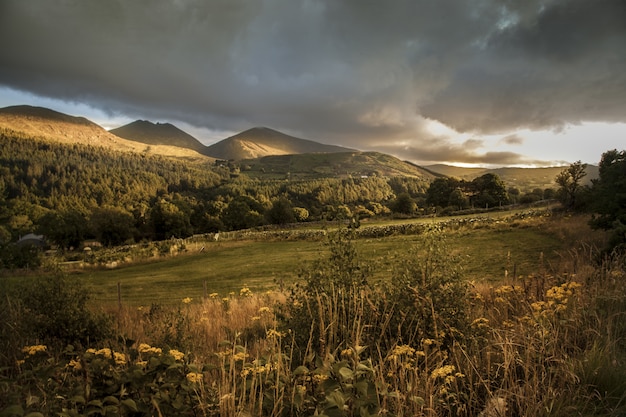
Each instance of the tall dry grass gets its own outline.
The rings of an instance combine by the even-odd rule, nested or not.
[[[134,346],[144,344],[163,348],[163,352],[184,352],[184,369],[192,370],[193,386],[183,380],[180,386],[193,389],[186,415],[237,416],[481,416],[486,417],[517,416],[626,415],[626,256],[603,253],[582,225],[561,221],[542,225],[570,239],[572,244],[554,265],[538,260],[534,275],[510,277],[497,285],[478,284],[466,285],[452,277],[458,272],[438,233],[424,239],[397,270],[390,286],[369,286],[362,272],[366,270],[348,243],[339,239],[338,246],[307,275],[314,283],[291,291],[253,294],[246,288],[225,298],[211,297],[204,300],[182,300],[174,307],[121,308],[112,312],[118,336],[125,342],[118,348],[132,358]]]

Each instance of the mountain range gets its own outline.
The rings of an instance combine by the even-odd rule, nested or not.
[[[371,173],[378,175],[394,175],[417,176],[428,180],[440,175],[451,176],[469,180],[488,173],[495,173],[510,185],[516,186],[544,188],[554,186],[554,177],[564,168],[463,168],[446,165],[434,165],[423,167],[378,152],[362,152],[357,150],[294,137],[266,127],[255,127],[207,146],[191,135],[171,124],[139,120],[109,131],[83,117],[72,116],[45,108],[22,105],[0,108],[0,128],[16,131],[26,135],[68,144],[77,143],[106,147],[120,151],[145,153],[202,162],[213,162],[217,160],[227,160],[244,161],[249,173],[258,176],[297,174],[301,176],[364,175]],[[598,177],[597,167],[589,165],[587,181]]]

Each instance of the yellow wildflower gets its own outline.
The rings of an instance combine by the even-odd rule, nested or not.
[[[423,345],[426,346],[430,346],[434,344],[436,342],[432,339],[423,339],[422,342]]]
[[[217,298],[219,294],[214,292],[214,293],[209,294],[209,297],[212,298]]]
[[[265,306],[261,307],[260,307],[258,312],[261,314],[266,313],[271,313],[271,309],[269,307]]]
[[[176,361],[182,361],[184,358],[184,353],[174,349],[170,349],[168,353],[169,353],[169,355],[173,356]]]
[[[162,348],[152,347],[150,345],[143,343],[139,345],[138,350],[140,353],[144,353],[161,354],[162,352]]]
[[[79,360],[71,359],[67,365],[68,368],[71,368],[77,371],[82,369],[82,365],[80,361]]]
[[[278,338],[283,337],[286,335],[274,329],[269,329],[266,334],[266,337],[269,338]]]
[[[245,287],[240,290],[240,294],[238,294],[242,297],[249,297],[253,295],[252,291],[247,287]]]
[[[248,354],[244,352],[239,352],[233,355],[233,360],[236,361],[244,361],[247,356],[248,358]]]
[[[22,352],[28,354],[26,355],[32,356],[38,353],[39,352],[44,352],[47,350],[47,346],[43,345],[33,345],[31,346],[25,346],[22,350]]]
[[[201,383],[203,379],[203,374],[201,373],[191,372],[187,374],[186,373],[186,378],[190,383],[194,384]]]
[[[96,350],[96,355],[102,356],[108,359],[111,359],[113,356],[112,352],[110,348],[103,348],[97,351]]]
[[[127,361],[126,362],[126,357],[123,353],[117,352],[113,352],[113,357],[116,364],[117,365],[125,365]]]
[[[431,375],[431,379],[444,378],[451,374],[455,371],[455,366],[453,365],[445,365],[443,366],[438,368],[432,371]]]
[[[182,302],[185,304],[190,304],[192,302],[192,298],[188,297],[186,297],[182,299]]]

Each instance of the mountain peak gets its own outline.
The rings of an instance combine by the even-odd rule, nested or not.
[[[174,125],[169,123],[155,123],[145,120],[137,120],[128,124],[115,129],[110,130],[111,133],[125,139],[139,142],[150,145],[159,145],[174,146],[191,149],[199,153],[206,155],[206,146],[199,142],[196,138],[181,130]]]
[[[208,147],[208,154],[216,158],[232,160],[251,159],[272,155],[280,155],[310,153],[326,153],[349,152],[354,150],[334,145],[329,145],[295,137],[267,127],[257,126],[244,131],[223,140]]]
[[[97,126],[96,124],[83,117],[72,116],[52,110],[48,108],[25,105],[17,105],[3,108],[0,109],[0,114],[18,117],[24,117],[34,119],[49,120],[86,126]]]

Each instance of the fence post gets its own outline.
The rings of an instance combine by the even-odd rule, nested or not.
[[[117,284],[117,288],[118,306],[118,307],[121,312],[122,307],[121,296],[121,282],[118,282]]]

